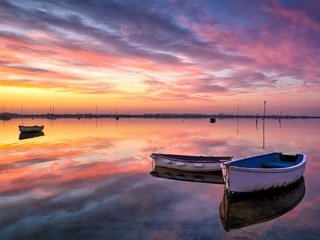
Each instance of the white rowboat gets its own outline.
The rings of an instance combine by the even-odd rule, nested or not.
[[[43,124],[42,126],[36,126],[38,125],[32,126],[24,126],[20,125],[19,128],[20,132],[23,133],[39,132],[43,130],[44,128]]]
[[[243,193],[248,193],[275,188],[287,186],[293,183],[302,177],[305,169],[306,161],[306,154],[287,155],[277,152],[255,156],[241,159],[227,162],[221,164],[224,179],[229,195],[233,195]]]
[[[224,162],[229,161],[233,158],[230,156],[193,156],[181,155],[167,154],[153,153],[149,156],[154,160],[156,166],[164,167],[174,169],[189,171],[221,171],[221,163]]]

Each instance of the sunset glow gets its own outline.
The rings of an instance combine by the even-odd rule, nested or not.
[[[23,105],[26,113],[47,113],[53,105],[57,113],[95,112],[97,107],[100,113],[154,113],[161,112],[184,113],[236,113],[238,107],[242,114],[251,114],[262,113],[264,100],[268,101],[268,113],[320,115],[320,20],[319,16],[320,1],[182,1],[178,0],[156,1],[116,1],[34,0],[30,1],[2,0],[0,5],[0,104],[9,112],[19,112]]]

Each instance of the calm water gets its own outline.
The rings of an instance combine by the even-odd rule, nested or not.
[[[205,120],[156,120],[136,119],[72,120],[59,119],[54,121],[37,119],[25,120],[24,124],[45,124],[45,136],[20,140],[17,126],[22,122],[20,120],[0,121],[0,239],[304,239],[320,239],[320,174],[320,120],[283,120],[280,125],[278,120],[266,120],[264,136],[261,120],[257,126],[255,120],[218,120],[214,125]],[[255,199],[230,205],[230,213],[237,215],[245,226],[237,229],[226,231],[220,218],[220,205],[224,198],[224,185],[173,180],[149,175],[153,166],[149,154],[155,152],[200,155],[232,155],[237,158],[261,153],[270,151],[281,151],[289,153],[303,152],[309,155],[303,184],[294,189],[266,200]],[[254,224],[240,218],[249,213],[262,216],[268,208],[276,212],[286,209],[284,214],[262,223]]]

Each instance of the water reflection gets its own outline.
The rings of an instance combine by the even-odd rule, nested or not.
[[[299,238],[308,238],[311,232],[316,236],[320,236],[319,225],[319,197],[320,187],[318,174],[320,170],[319,149],[320,120],[283,120],[281,130],[277,120],[266,120],[266,149],[262,150],[262,125],[256,130],[255,119],[241,119],[238,135],[235,130],[236,124],[234,119],[217,120],[213,129],[207,120],[160,120],[133,119],[129,121],[110,119],[100,119],[97,126],[95,119],[57,119],[45,132],[46,137],[38,137],[23,141],[17,140],[19,120],[13,119],[0,126],[0,239],[235,239],[265,239],[269,237],[293,239],[299,234]],[[301,203],[294,209],[281,217],[265,223],[227,232],[222,227],[219,215],[219,208],[224,191],[224,184],[204,184],[208,176],[181,175],[164,170],[168,179],[181,178],[197,180],[196,182],[167,180],[162,178],[163,172],[158,169],[153,170],[159,177],[150,177],[151,163],[149,156],[151,152],[166,152],[190,155],[232,155],[236,158],[259,154],[261,151],[282,151],[287,153],[306,152],[308,156],[305,177],[308,192]],[[37,120],[24,119],[25,125],[35,125]],[[50,122],[45,120],[42,124],[49,126]],[[291,230],[284,232],[278,228]],[[208,181],[215,182],[215,178]]]
[[[262,129],[263,133],[263,141],[262,148],[265,149],[265,117],[263,120],[263,131]]]
[[[296,207],[303,199],[305,192],[305,186],[304,179],[303,177],[293,185],[283,189],[283,188],[271,191],[243,197],[230,197],[225,189],[225,191],[223,199],[220,205],[220,216],[222,224],[226,231],[232,230],[259,223],[268,221],[284,214]]]
[[[38,132],[22,133],[19,134],[19,140],[23,140],[37,137],[44,136],[44,132],[42,131],[40,131]]]
[[[154,177],[164,178],[167,179],[183,181],[208,183],[219,184],[224,184],[222,173],[221,171],[205,172],[199,172],[185,171],[174,169],[167,168],[163,167],[155,166],[153,170],[149,173]]]

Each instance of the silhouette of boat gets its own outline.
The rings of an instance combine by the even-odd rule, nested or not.
[[[303,177],[293,184],[284,188],[271,190],[257,193],[252,195],[242,196],[230,196],[225,188],[224,196],[220,206],[220,219],[223,226],[226,231],[264,222],[274,219],[288,212],[297,206],[303,199],[305,192],[305,186],[304,179]]]
[[[11,118],[6,116],[2,116],[1,115],[0,120],[6,121],[11,120]]]
[[[37,137],[44,136],[44,132],[40,131],[36,132],[22,133],[19,134],[19,140],[21,140],[33,138]]]
[[[12,119],[11,118],[11,117],[5,114],[0,114],[0,120],[4,120],[4,121]]]
[[[200,172],[188,171],[173,169],[168,168],[164,167],[155,166],[153,170],[153,171],[149,173],[154,177],[169,179],[183,181],[198,182],[209,183],[220,184],[224,184],[224,183],[221,171],[205,172]]]
[[[43,124],[42,126],[35,125],[33,126],[26,126],[20,125],[19,128],[20,132],[23,133],[39,132],[43,130],[44,128]]]

